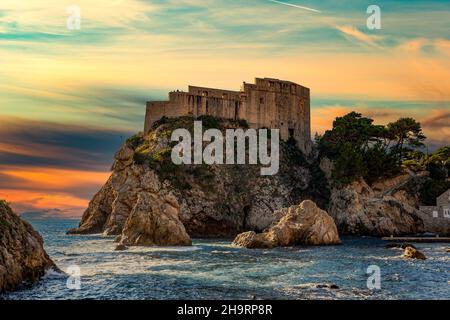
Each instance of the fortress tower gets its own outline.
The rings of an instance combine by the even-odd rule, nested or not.
[[[310,122],[310,89],[292,82],[268,78],[256,78],[254,84],[243,83],[240,91],[234,91],[193,86],[189,86],[187,93],[178,91],[170,92],[168,101],[147,101],[144,133],[149,131],[153,123],[163,117],[174,117],[186,115],[198,116],[203,115],[210,115],[227,119],[246,120],[251,128],[265,128],[280,129],[280,137],[284,140],[292,138],[297,142],[297,146],[307,155],[310,151],[311,145]]]

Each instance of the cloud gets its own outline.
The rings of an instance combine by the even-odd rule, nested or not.
[[[347,26],[336,26],[336,29],[343,33],[346,36],[352,39],[355,39],[366,44],[368,44],[374,46],[378,46],[377,41],[378,41],[383,38],[382,37],[377,35],[369,35],[362,32],[357,28],[353,26],[345,25]]]
[[[12,204],[13,208],[19,213],[30,211],[46,211],[50,210],[56,213],[58,212],[65,216],[80,216],[87,206],[89,201],[105,182],[109,178],[110,173],[106,171],[88,171],[32,166],[6,165],[0,165],[0,198],[5,199]]]
[[[82,215],[83,211],[87,208],[88,200],[72,196],[68,194],[60,193],[53,193],[37,192],[25,190],[18,190],[0,189],[0,198],[5,199],[10,203],[13,210],[19,214],[26,212],[35,211],[41,212],[44,211],[59,212],[62,216],[71,217],[78,217]]]
[[[437,39],[434,41],[434,45],[437,50],[449,56],[450,56],[450,40],[446,39]]]
[[[28,119],[5,117],[0,116],[1,127],[0,132],[1,141],[0,146],[0,165],[29,165],[90,170],[108,170],[112,162],[114,151],[130,136],[135,132],[96,128],[88,126],[28,120]]]
[[[439,109],[431,110],[431,115],[424,120],[422,121],[422,125],[427,127],[434,128],[445,128],[450,129],[450,108],[446,108],[448,109]],[[450,140],[450,135],[446,137]]]
[[[403,42],[395,49],[399,51],[406,54],[416,54],[421,53],[424,47],[430,43],[429,39],[423,38],[416,38],[418,39],[414,39]]]

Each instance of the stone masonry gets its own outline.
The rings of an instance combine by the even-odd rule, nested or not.
[[[261,128],[280,129],[280,136],[282,140],[294,139],[299,147],[304,153],[309,154],[311,147],[310,120],[310,89],[289,81],[267,78],[255,78],[255,84],[244,83],[239,91],[234,91],[193,86],[189,86],[188,92],[177,91],[169,92],[169,101],[147,101],[144,133],[149,133],[152,124],[164,116],[171,117],[190,115],[194,116],[209,115],[227,119],[246,120],[250,128]]]

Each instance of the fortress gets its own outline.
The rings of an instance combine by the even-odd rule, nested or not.
[[[244,83],[239,91],[234,91],[193,86],[189,86],[188,92],[174,91],[169,93],[169,101],[147,101],[144,131],[148,133],[153,123],[163,117],[176,117],[186,115],[198,116],[209,115],[227,119],[246,120],[250,128],[263,128],[280,129],[280,136],[282,140],[294,139],[297,145],[304,153],[309,154],[311,147],[310,118],[310,89],[292,82],[268,78],[255,78],[255,84]]]

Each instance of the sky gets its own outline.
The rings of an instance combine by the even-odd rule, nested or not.
[[[0,197],[9,201],[18,213],[30,212],[43,216],[80,217],[94,194],[108,178],[114,153],[128,136],[143,129],[145,101],[166,98],[168,90],[187,89],[188,84],[238,90],[243,81],[252,82],[255,77],[270,77],[292,81],[311,88],[312,134],[329,129],[334,118],[356,110],[382,124],[407,116],[416,118],[422,124],[430,151],[450,142],[450,1],[342,0],[338,1],[268,0],[70,0],[0,0]],[[381,11],[381,29],[370,30],[367,26],[369,5],[378,5]],[[81,11],[80,29],[68,28],[68,6],[77,5]]]

